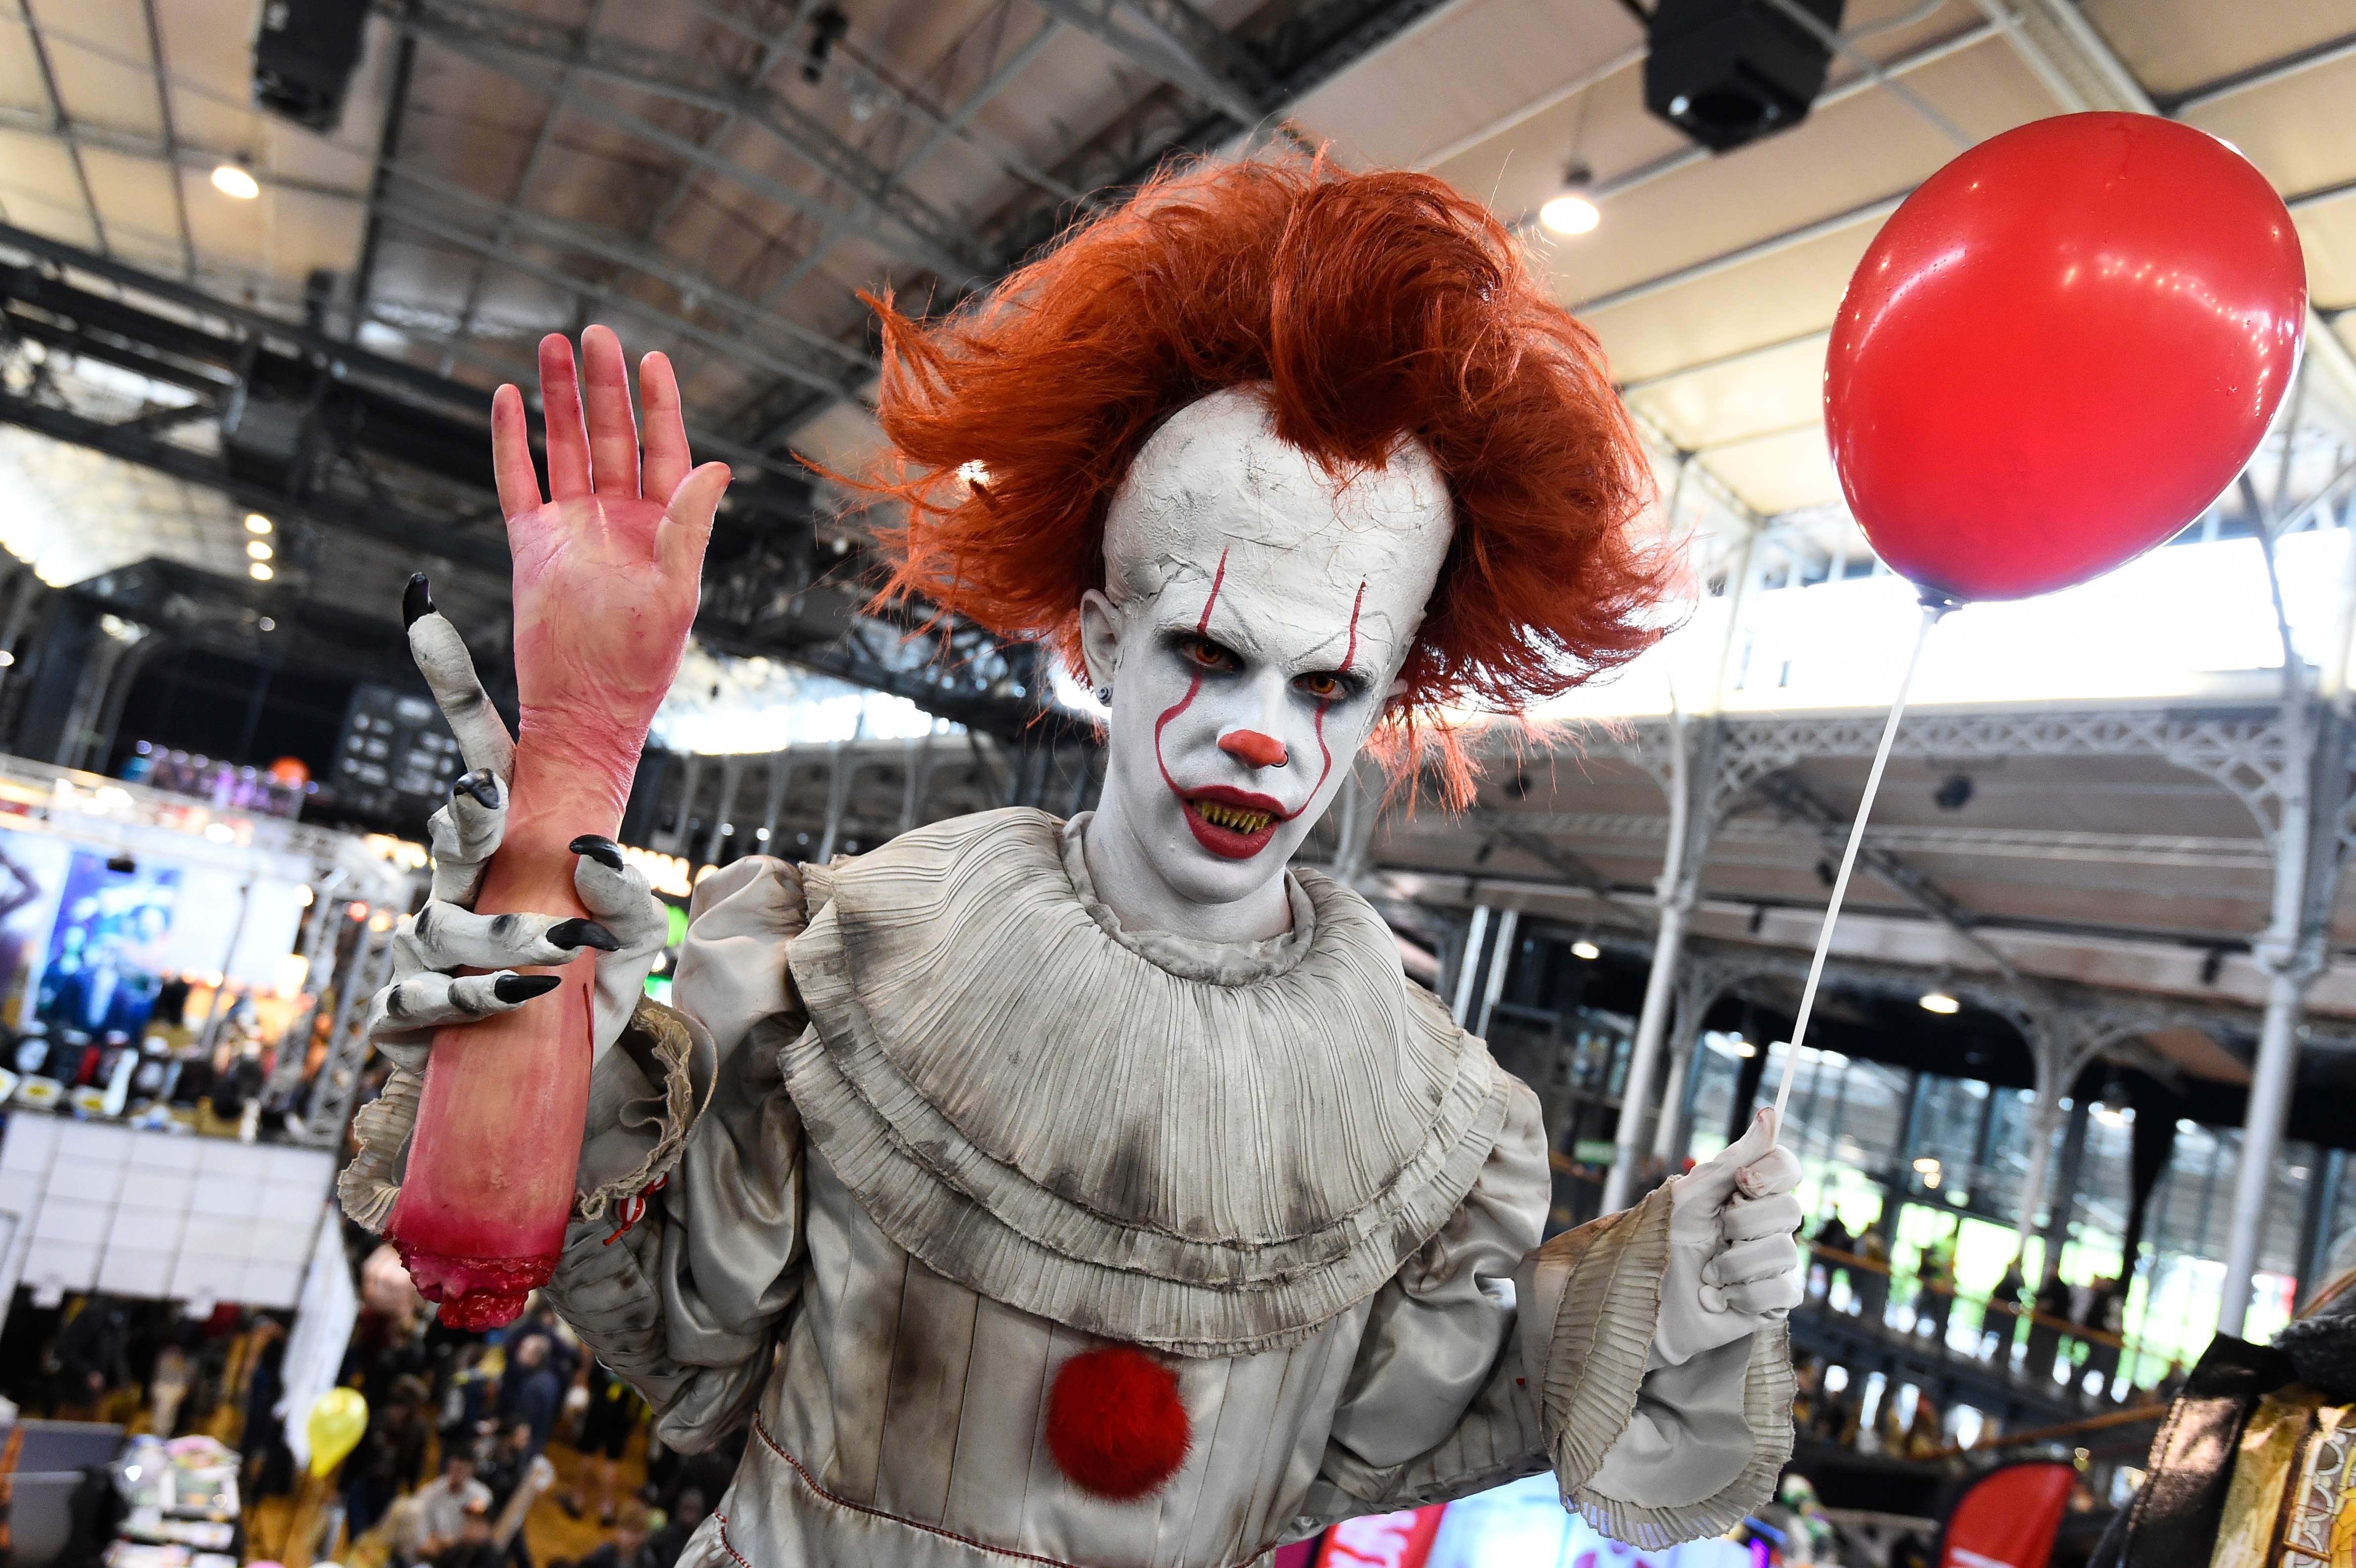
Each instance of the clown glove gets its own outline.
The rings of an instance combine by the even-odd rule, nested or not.
[[[1740,1140],[1672,1182],[1668,1262],[1664,1274],[1650,1361],[1655,1366],[1679,1366],[1705,1352],[1740,1340],[1783,1319],[1803,1296],[1803,1258],[1794,1236],[1803,1216],[1794,1190],[1800,1173],[1796,1157],[1775,1143],[1772,1112],[1762,1110]]]

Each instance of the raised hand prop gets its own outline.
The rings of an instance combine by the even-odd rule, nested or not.
[[[575,894],[575,839],[616,835],[650,719],[674,677],[696,609],[703,548],[730,471],[722,464],[691,467],[674,374],[662,355],[648,355],[638,378],[647,426],[642,454],[621,346],[611,330],[592,327],[583,337],[585,378],[577,378],[571,346],[562,336],[542,339],[539,363],[547,424],[548,499],[542,499],[530,457],[523,402],[514,386],[500,387],[493,404],[494,465],[514,564],[515,660],[522,725],[509,755],[503,728],[480,697],[473,682],[466,658],[420,658],[455,724],[477,785],[504,803],[503,831],[472,904],[483,915],[541,911],[580,923],[545,934],[561,947],[602,946]],[[437,1036],[429,1056],[405,1176],[385,1228],[419,1288],[452,1326],[479,1328],[509,1321],[552,1271],[571,1210],[593,1051],[594,968],[578,963],[549,972],[556,993]],[[412,601],[414,624],[432,606]]]
[[[2106,113],[2060,116],[2017,128],[1964,153],[1913,192],[1877,235],[1852,277],[1830,338],[1825,407],[1832,456],[1852,513],[1883,561],[1923,589],[1925,618],[1881,740],[1832,894],[1791,1038],[1802,1044],[1834,927],[1929,626],[1960,601],[2027,597],[2094,578],[2162,542],[2197,518],[2242,471],[2269,425],[2295,371],[2307,312],[2304,265],[2292,218],[2265,179],[2234,150],[2209,134],[2155,116]],[[1775,1107],[1780,1126],[1798,1052],[1789,1052]]]

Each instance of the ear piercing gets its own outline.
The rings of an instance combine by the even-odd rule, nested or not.
[[[1112,687],[1108,684],[1097,689],[1096,697],[1100,705],[1109,706],[1112,699]]]

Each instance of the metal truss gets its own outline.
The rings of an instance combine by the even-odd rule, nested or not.
[[[327,1049],[303,1114],[299,1142],[317,1146],[341,1147],[367,1067],[375,1050],[367,1032],[368,1001],[391,980],[394,958],[393,936],[399,927],[380,934],[370,925],[364,929],[341,974]]]
[[[2015,971],[2011,960],[1976,933],[1980,917],[1931,877],[1912,865],[1885,844],[1861,844],[1859,858],[1869,871],[1953,930],[2008,974]],[[1781,772],[1761,779],[1759,790],[1772,803],[1813,829],[1828,850],[1841,849],[1852,827],[1847,818],[1818,797],[1794,775]]]
[[[977,270],[952,221],[787,98],[724,70],[708,59],[663,54],[479,0],[411,0],[390,12],[396,27],[564,102],[564,106],[810,218],[855,231],[896,257],[912,261],[955,284]],[[637,114],[588,94],[563,92],[569,77],[605,83],[739,119],[764,131],[785,151],[849,196],[848,206],[760,174]]]
[[[1034,189],[992,217],[984,227],[987,263],[963,281],[965,290],[985,289],[1057,239],[1074,220],[1113,202],[1170,159],[1207,152],[1280,117],[1283,109],[1440,4],[1442,0],[1329,0],[1308,6],[1263,45],[1237,44],[1271,82],[1270,95],[1258,113],[1240,120],[1215,104],[1205,109],[1191,91],[1152,93],[1047,171],[1054,185],[1083,193],[1077,200],[1051,189]],[[780,385],[750,399],[725,423],[737,438],[756,450],[768,451],[824,406],[809,389]],[[1071,9],[1108,15],[1113,0],[1067,0]],[[1176,14],[1164,0],[1141,0],[1148,13],[1170,23]],[[1066,0],[1042,8],[1065,20]]]
[[[2249,811],[2270,847],[2279,832],[2285,776],[2293,751],[2279,711],[2272,707],[2213,713],[2133,710],[1912,712],[1901,725],[1893,756],[1962,761],[2013,757],[2154,757],[2207,779],[2234,796]],[[1882,714],[1859,713],[1687,721],[1713,726],[1720,736],[1716,764],[1704,800],[1714,822],[1771,776],[1815,758],[1870,758],[1880,737]],[[1584,731],[1580,744],[1590,752],[1617,753],[1666,785],[1676,727],[1663,719]]]
[[[1215,24],[1183,0],[1130,0],[1119,5],[1105,0],[1033,0],[1033,4],[1068,26],[1101,42],[1126,59],[1246,125],[1252,125],[1274,107],[1274,86],[1258,62]]]
[[[630,816],[643,822],[636,842],[701,869],[752,854],[770,854],[809,864],[823,864],[839,852],[853,853],[933,822],[1004,805],[1029,805],[1068,815],[1092,805],[1101,780],[1101,753],[1091,736],[1069,726],[1039,725],[1010,744],[980,734],[794,745],[772,753],[673,756],[644,800],[633,799]]]
[[[31,254],[37,263],[0,269],[0,419],[214,489],[275,519],[374,542],[434,572],[440,585],[503,618],[511,567],[483,453],[488,435],[481,391],[53,242],[0,226],[0,247]],[[916,606],[901,625],[860,609],[864,559],[828,555],[817,544],[808,484],[790,473],[753,469],[741,479],[710,547],[697,636],[720,652],[781,657],[908,700],[938,715],[1012,741],[1053,715],[1044,651]],[[186,394],[191,401],[109,421],[75,406],[55,371],[75,356],[125,369]],[[177,569],[142,587],[155,565],[116,575],[113,608],[145,618],[170,598],[250,601],[268,591]],[[265,403],[285,410],[289,446],[275,457],[254,456],[241,445],[233,422]],[[470,635],[503,644],[504,625],[469,625]],[[80,285],[78,273],[114,286],[110,295]],[[388,582],[381,614],[390,620],[397,595]]]

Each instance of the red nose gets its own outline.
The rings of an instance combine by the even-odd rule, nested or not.
[[[1249,730],[1236,730],[1224,735],[1217,743],[1220,749],[1256,768],[1284,767],[1288,761],[1288,750],[1280,741],[1261,733]]]

